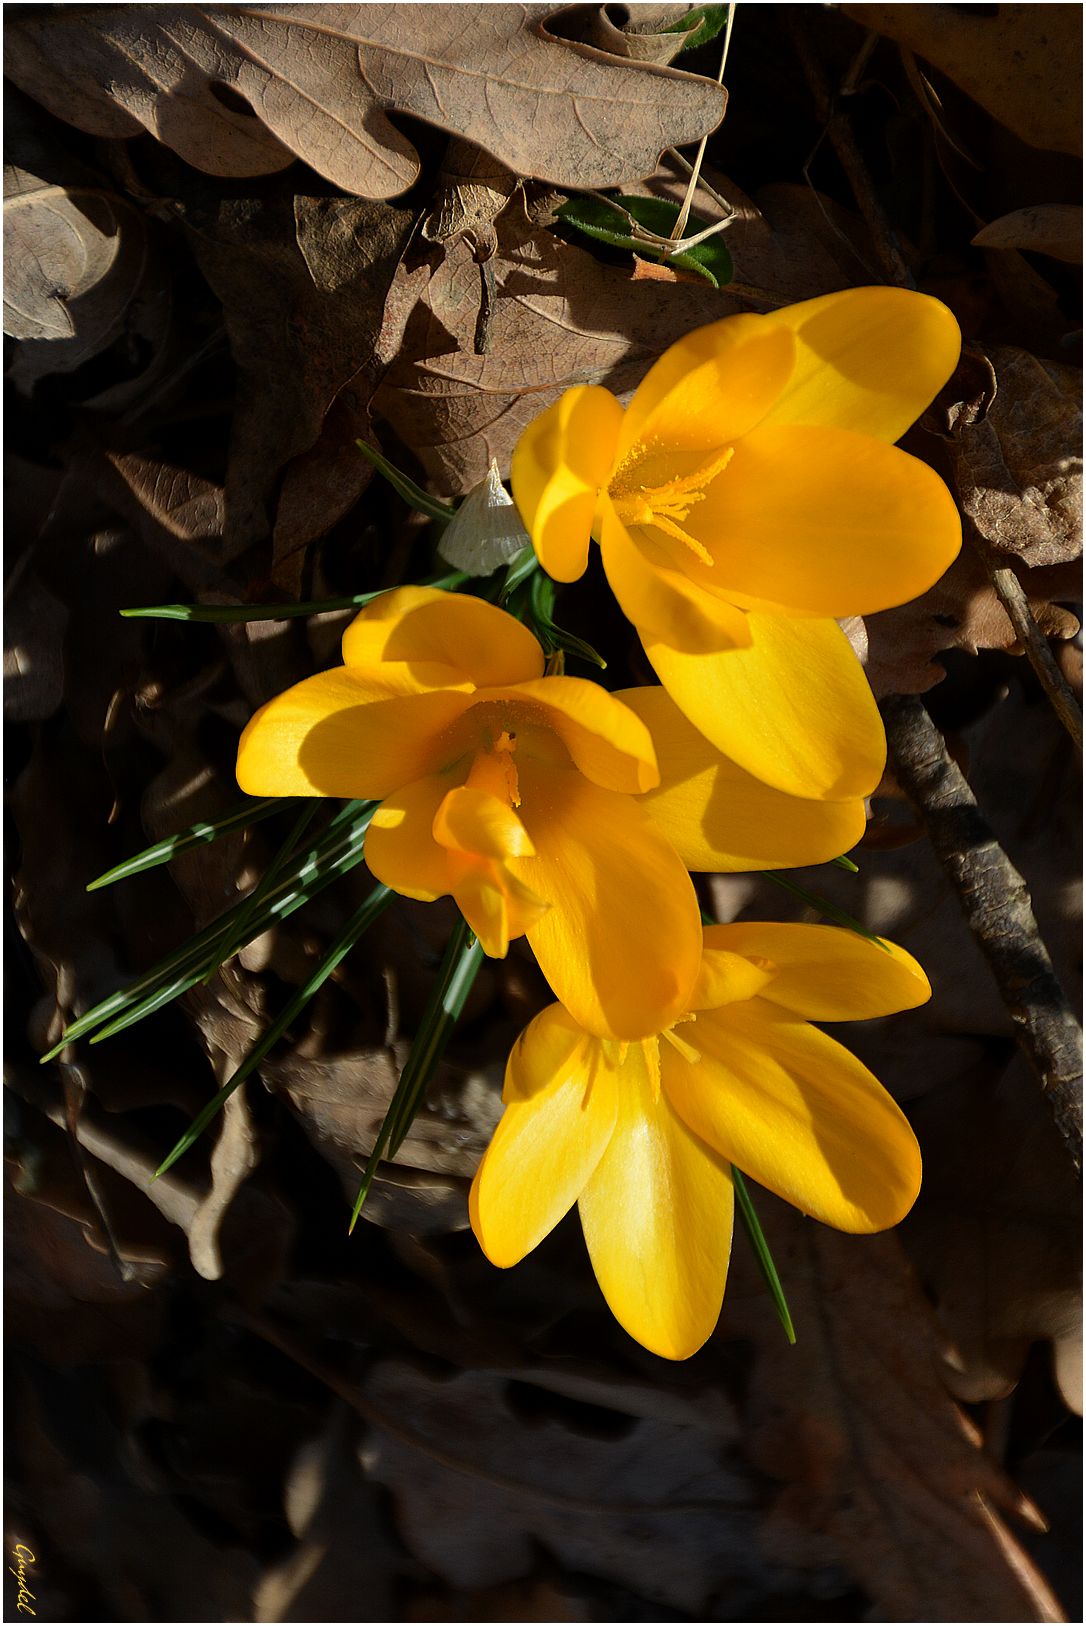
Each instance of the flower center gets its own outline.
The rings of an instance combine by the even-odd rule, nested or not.
[[[693,506],[704,499],[707,485],[728,466],[735,449],[729,446],[686,474],[675,474],[656,485],[643,480],[645,473],[655,472],[660,464],[676,460],[676,452],[669,458],[653,452],[644,443],[638,442],[620,463],[609,486],[609,493],[619,518],[628,526],[652,526],[684,544],[703,563],[711,566],[714,560],[705,545],[682,527]]]

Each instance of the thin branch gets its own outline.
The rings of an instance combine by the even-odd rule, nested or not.
[[[1082,712],[1071,688],[1060,670],[1048,640],[1041,631],[1034,618],[1025,592],[1018,578],[1010,568],[996,563],[990,551],[979,537],[974,536],[973,541],[987,568],[992,585],[1014,628],[1017,637],[1055,713],[1081,753],[1083,746]]]
[[[686,195],[671,232],[672,241],[678,243],[683,237],[698,183],[708,139],[707,135],[701,139],[690,174]],[[737,0],[732,0],[729,5],[717,82],[722,84],[732,35]]]
[[[1081,1171],[1082,1146],[1081,1059],[1082,1033],[1041,938],[1026,884],[998,843],[971,790],[919,697],[890,695],[881,704],[897,780],[919,814],[934,849],[957,894],[967,922],[991,970],[1015,1030],[1016,1038],[1036,1075],[1055,1124],[1076,1168]]]

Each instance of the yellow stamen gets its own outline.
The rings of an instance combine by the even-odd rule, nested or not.
[[[659,1100],[661,1085],[661,1074],[658,1038],[654,1036],[640,1041],[654,1103]]]
[[[662,1035],[687,1062],[696,1065],[702,1060],[701,1053],[675,1034],[673,1027],[664,1031]]]
[[[648,460],[648,448],[639,444],[623,461],[610,485],[610,494],[619,518],[627,525],[654,527],[684,544],[702,563],[712,566],[712,555],[699,540],[681,527],[694,504],[704,499],[706,486],[728,466],[735,449],[729,446],[687,475],[680,475],[656,486],[635,483],[636,470]]]

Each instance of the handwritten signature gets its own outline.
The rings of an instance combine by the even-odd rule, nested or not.
[[[16,1577],[18,1589],[18,1598],[17,1607],[20,1612],[36,1617],[36,1611],[31,1605],[36,1599],[36,1595],[30,1591],[26,1580],[28,1568],[36,1564],[36,1555],[24,1544],[19,1542],[11,1553],[16,1565],[9,1567],[9,1571]]]

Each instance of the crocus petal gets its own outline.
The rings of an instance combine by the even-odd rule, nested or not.
[[[767,992],[774,979],[775,969],[766,956],[748,956],[715,946],[712,940],[706,937],[698,979],[690,997],[690,1011],[696,1013],[703,1010],[716,1010],[728,1004],[749,999]],[[696,1028],[683,1036],[697,1049]]]
[[[631,1336],[652,1351],[668,1359],[687,1359],[707,1340],[720,1315],[730,1254],[733,1216],[732,1182],[729,1166],[676,1116],[663,1092],[654,1099],[640,1046],[631,1045],[620,1073],[614,1131],[603,1154],[579,1197],[579,1213],[594,1272],[612,1313]]]
[[[849,930],[825,925],[792,923],[738,922],[705,928],[705,947],[771,961],[775,972],[762,997],[814,1021],[864,1020],[914,1008],[930,999],[932,989],[922,968],[911,955],[893,943],[876,944]]]
[[[433,818],[433,836],[442,846],[457,851],[501,860],[511,856],[530,856],[534,849],[523,825],[513,808],[496,796],[479,788],[465,785],[455,787],[447,792]]]
[[[846,852],[860,840],[867,821],[862,797],[840,802],[821,802],[789,795],[764,783],[721,754],[684,716],[662,687],[648,686],[619,692],[618,698],[642,718],[651,733],[659,767],[660,783],[641,803],[658,823],[690,871],[722,872],[791,867],[824,862]]]
[[[701,947],[700,913],[688,873],[662,833],[633,798],[598,787],[574,770],[542,769],[526,765],[520,771],[521,804],[518,811],[536,849],[536,857],[509,859],[509,869],[552,908],[528,933],[529,942],[552,989],[582,1028],[598,1036],[632,1040],[660,1031],[681,1014],[698,971]]]
[[[833,620],[785,618],[751,614],[747,618],[753,640],[749,648],[728,649],[714,655],[691,654],[659,641],[644,640],[647,654],[671,697],[697,729],[750,774],[791,795],[838,802],[871,794],[881,777],[886,755],[885,737],[878,710],[862,670],[843,632]]]
[[[961,522],[957,507],[944,482],[925,463],[875,438],[831,427],[786,424],[757,428],[737,445],[732,460],[688,517],[686,527],[713,555],[713,579],[742,605],[777,604],[809,615],[838,617],[870,613],[909,601],[928,589],[952,563],[961,546]]]
[[[769,326],[761,316],[739,314],[691,331],[665,351],[638,386],[622,422],[617,451],[618,463],[631,450],[653,443],[683,451],[709,451],[729,444],[761,421],[789,381],[794,361],[794,339],[786,326]]]
[[[818,424],[856,431],[894,443],[926,408],[956,368],[962,342],[956,319],[946,307],[931,297],[891,287],[869,287],[842,291],[783,308],[760,319],[768,326],[789,329],[796,339],[795,361],[789,381],[767,413],[764,423]]]
[[[921,1157],[913,1132],[901,1111],[871,1073],[839,1043],[760,997],[699,1014],[693,1028],[701,1061],[692,1066],[668,1046],[661,1047],[663,1087],[679,1115],[716,1150],[745,1173],[810,1216],[848,1232],[876,1232],[898,1223],[911,1208],[920,1187]]]
[[[424,688],[467,682],[480,687],[515,683],[541,676],[544,668],[543,653],[536,639],[519,620],[482,599],[432,588],[404,587],[384,593],[363,609],[348,627],[342,641],[343,662],[381,684],[391,673],[405,672]]]
[[[494,861],[453,856],[451,892],[465,920],[477,936],[485,954],[494,958],[505,958],[511,941],[525,934],[546,912],[548,905],[540,900],[503,865]]]
[[[593,682],[571,677],[555,676],[519,685],[507,698],[538,708],[540,725],[551,729],[565,745],[577,769],[603,788],[637,794],[654,786],[658,780],[655,753],[649,731],[638,716],[613,695]],[[487,694],[479,694],[480,702],[488,698]]]
[[[602,558],[610,586],[626,617],[636,626],[644,639],[657,639],[698,655],[749,644],[750,634],[744,613],[678,568],[674,559],[684,550],[681,542],[670,541],[665,545],[640,526],[632,533],[619,519],[608,497],[601,500],[599,519]]]
[[[557,402],[533,420],[523,432],[512,454],[511,489],[542,566],[554,580],[568,582],[579,578],[586,568],[592,523],[599,492],[610,476],[623,408],[609,391],[598,386],[585,385],[566,390]]]
[[[365,676],[346,666],[306,679],[265,704],[249,722],[239,742],[237,776],[241,790],[253,796],[322,796],[379,799],[439,766],[444,731],[472,704],[471,694],[458,691],[438,691],[377,698]]]
[[[435,818],[453,783],[448,775],[436,773],[399,788],[384,800],[374,815],[365,838],[364,855],[367,866],[376,879],[402,895],[423,901],[432,901],[451,892],[453,885],[450,849],[436,840],[433,831]]]
[[[602,1157],[614,1129],[617,1101],[614,1078],[599,1054],[599,1047],[577,1033],[569,1044],[569,1019],[552,1006],[538,1016],[519,1039],[509,1066],[517,1068],[518,1086],[497,1127],[475,1175],[468,1203],[473,1232],[490,1262],[503,1268],[516,1264],[554,1228],[575,1203]]]

